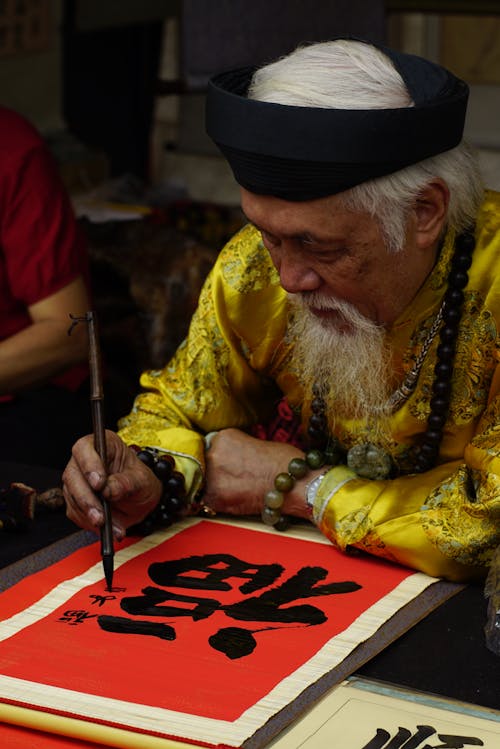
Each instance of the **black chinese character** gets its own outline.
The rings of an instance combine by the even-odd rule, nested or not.
[[[356,592],[361,587],[357,582],[347,581],[316,585],[328,576],[328,571],[321,567],[303,567],[289,579],[257,596],[253,596],[231,604],[222,604],[217,599],[200,596],[183,595],[152,586],[144,588],[141,596],[124,597],[119,604],[126,613],[136,616],[163,617],[190,617],[195,621],[208,618],[216,611],[222,611],[227,616],[238,621],[314,625],[322,624],[328,619],[322,609],[308,604],[289,605],[295,600]],[[153,582],[166,588],[171,587],[205,591],[222,591],[233,590],[228,580],[235,578],[246,579],[237,589],[245,595],[273,585],[285,569],[279,564],[252,564],[227,554],[211,554],[152,564],[148,571]],[[251,630],[235,627],[224,627],[209,638],[210,645],[233,659],[248,655],[257,646],[253,633],[276,628],[267,627]],[[138,621],[120,617],[99,616],[98,623],[103,629],[122,633],[147,634],[173,640],[171,628],[145,620]]]
[[[93,604],[93,605],[98,603],[101,608],[107,601],[113,600],[117,600],[115,595],[105,595],[91,594],[88,598],[94,599]]]
[[[242,593],[247,594],[271,585],[284,572],[284,567],[278,564],[268,564],[258,565],[246,563],[229,554],[208,554],[200,556],[193,556],[177,560],[155,563],[150,566],[148,571],[152,581],[165,587],[170,586],[203,590],[231,590],[232,586],[226,581],[231,578],[243,578],[249,580],[238,588]],[[196,573],[192,576],[183,574],[190,571]]]
[[[75,625],[83,623],[86,619],[95,618],[98,616],[96,615],[91,615],[87,612],[83,610],[69,610],[64,612],[63,616],[60,617],[58,621],[66,622],[71,625]]]
[[[467,737],[456,735],[437,734],[439,740],[446,743],[436,744],[421,744],[429,737],[436,733],[436,729],[430,726],[422,725],[417,727],[417,731],[412,735],[408,729],[399,727],[397,734],[391,738],[389,732],[384,729],[377,728],[376,735],[361,749],[463,749],[468,746],[485,746],[481,739],[473,737]]]

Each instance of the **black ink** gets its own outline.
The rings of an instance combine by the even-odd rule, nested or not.
[[[327,576],[327,570],[320,567],[305,567],[300,570],[289,580],[257,597],[253,597],[233,604],[222,605],[215,599],[182,595],[168,592],[151,586],[143,589],[143,596],[122,598],[121,608],[129,614],[170,617],[175,616],[191,616],[194,621],[206,618],[217,610],[223,610],[228,617],[244,621],[258,621],[290,623],[319,624],[324,622],[327,618],[323,611],[316,607],[304,604],[282,608],[286,604],[298,599],[337,594],[351,593],[361,588],[356,582],[336,582],[315,587],[315,583]],[[168,601],[175,601],[194,604],[193,608],[161,605]],[[159,579],[156,575],[155,582]]]
[[[432,749],[462,749],[467,746],[484,746],[484,742],[476,737],[468,737],[453,735],[438,734],[438,738],[446,743],[437,745]]]
[[[174,628],[168,625],[144,620],[131,620],[124,617],[120,617],[104,615],[98,615],[98,624],[105,631],[122,634],[129,634],[148,635],[171,641],[176,639],[176,633]]]
[[[220,608],[220,604],[217,600],[200,597],[188,596],[172,593],[152,587],[148,587],[142,590],[143,596],[129,597],[122,598],[121,607],[126,613],[160,617],[185,616],[191,616],[194,621],[207,618],[215,611]],[[160,605],[168,601],[176,601],[195,605],[192,608]]]
[[[244,594],[250,593],[270,585],[283,573],[284,567],[279,564],[268,564],[258,565],[247,563],[229,554],[208,554],[200,556],[193,556],[177,560],[155,563],[150,566],[148,571],[152,581],[165,587],[171,586],[204,590],[231,590],[233,586],[223,581],[234,577],[250,579],[238,588]],[[198,571],[204,576],[190,576],[182,574],[189,571]]]
[[[467,746],[485,746],[481,739],[473,737],[467,737],[456,735],[452,735],[438,734],[439,740],[446,742],[442,744],[428,744],[422,745],[423,741],[436,733],[435,728],[425,725],[418,725],[416,733],[411,736],[411,731],[405,728],[399,727],[397,734],[391,739],[389,734],[385,729],[377,728],[375,736],[361,749],[463,749]]]
[[[382,749],[386,743],[390,738],[390,734],[385,729],[377,728],[376,731],[376,735],[361,749]]]
[[[417,731],[411,738],[411,733],[407,728],[400,727],[396,735],[386,743],[389,738],[388,732],[381,729],[377,729],[377,736],[362,749],[416,749],[421,742],[436,732],[432,726],[417,726]],[[431,749],[428,744],[426,749]]]
[[[344,582],[336,582],[315,587],[315,583],[327,576],[328,572],[323,567],[304,567],[288,580],[258,597],[254,597],[228,606],[221,607],[229,617],[245,621],[257,621],[305,623],[310,625],[323,623],[327,618],[323,611],[316,607],[304,604],[282,608],[283,605],[298,599],[345,593],[351,593],[361,588],[359,584],[350,581]]]
[[[133,616],[164,617],[190,617],[195,621],[206,619],[218,610],[237,621],[314,625],[321,624],[327,620],[326,614],[318,607],[308,604],[288,605],[297,600],[337,594],[353,593],[362,587],[352,580],[316,585],[328,576],[328,570],[318,566],[303,567],[289,579],[271,588],[285,569],[279,564],[260,564],[249,563],[227,554],[207,554],[151,564],[148,571],[152,581],[163,588],[148,586],[142,590],[142,595],[124,597],[119,604],[122,610]],[[210,646],[234,659],[249,655],[256,647],[255,633],[264,629],[249,630],[237,627],[223,627],[208,638]],[[245,582],[237,589],[246,595],[268,587],[264,593],[229,604],[222,604],[217,599],[171,592],[164,588],[173,587],[204,591],[225,591],[234,589],[228,581],[232,578],[244,578]],[[98,624],[109,631],[154,634],[161,625],[141,620],[138,627],[134,628],[134,620],[118,617],[99,617]],[[101,606],[105,597],[95,597]]]
[[[255,648],[257,643],[251,631],[235,627],[228,627],[218,630],[215,634],[210,636],[208,641],[211,647],[223,653],[231,659],[236,659],[251,654]]]
[[[116,596],[114,595],[104,595],[92,594],[88,597],[94,600],[92,605],[99,604],[100,608],[101,607],[108,601],[112,600],[116,600]]]
[[[86,619],[95,618],[98,616],[96,615],[91,615],[87,612],[83,610],[69,610],[64,612],[63,616],[59,617],[58,621],[64,622],[70,625],[75,625],[83,623]]]

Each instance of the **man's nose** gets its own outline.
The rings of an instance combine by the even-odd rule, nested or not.
[[[276,267],[279,274],[282,287],[289,293],[296,293],[304,291],[313,291],[319,288],[322,282],[321,278],[309,264],[303,254],[297,251],[282,247],[276,262]]]

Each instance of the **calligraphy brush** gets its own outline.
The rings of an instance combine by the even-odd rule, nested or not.
[[[90,396],[94,441],[94,447],[101,459],[103,466],[107,471],[107,459],[103,407],[104,396],[103,389],[101,359],[96,312],[89,311],[82,317],[70,316],[74,322],[69,332],[71,332],[73,326],[81,321],[86,321],[88,326],[89,346],[90,392]],[[111,591],[114,571],[114,552],[111,509],[108,501],[100,495],[100,500],[103,507],[104,523],[101,527],[101,552],[104,574],[108,590]]]

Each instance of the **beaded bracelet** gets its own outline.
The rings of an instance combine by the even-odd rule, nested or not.
[[[288,465],[287,472],[278,473],[274,481],[274,488],[264,494],[264,506],[261,515],[262,520],[266,525],[270,525],[280,532],[286,530],[289,524],[289,519],[281,514],[284,501],[284,495],[294,487],[296,480],[305,477],[310,469],[320,468],[327,464],[335,462],[334,456],[318,449],[312,449],[306,453],[304,458],[293,458]]]
[[[163,488],[163,493],[157,506],[139,523],[128,529],[129,533],[133,534],[148,535],[156,529],[168,527],[181,517],[188,508],[187,493],[183,474],[175,469],[175,459],[170,455],[153,448],[141,448],[137,446],[132,446],[137,456],[161,481]]]

